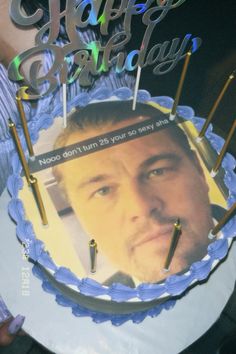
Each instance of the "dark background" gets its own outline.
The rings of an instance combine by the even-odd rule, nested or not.
[[[196,115],[206,117],[228,77],[236,67],[236,0],[187,0],[181,6],[169,12],[162,22],[158,23],[152,38],[153,44],[162,43],[166,40],[171,40],[177,37],[182,39],[187,33],[191,33],[195,37],[200,37],[203,41],[202,45],[191,57],[191,58],[180,101],[180,104],[192,106],[194,108]],[[152,71],[153,67],[144,68],[142,72],[140,87],[146,89],[151,92],[152,96],[161,95],[165,95],[175,97],[176,90],[183,66],[183,59],[177,65],[175,69],[165,75],[155,76]],[[219,132],[223,135],[227,134],[236,116],[236,77],[231,83],[222,101],[215,114],[213,122]],[[142,25],[135,17],[134,29],[133,36],[139,44],[143,33]],[[231,148],[234,148],[231,142]]]

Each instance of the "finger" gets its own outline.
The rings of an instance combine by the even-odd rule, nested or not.
[[[1,324],[0,331],[0,347],[9,345],[13,341],[14,337],[8,333],[8,327],[11,321],[12,321],[12,317],[11,319],[9,319],[3,323]]]
[[[0,329],[0,346],[5,346],[11,344],[15,337],[19,332],[24,322],[25,318],[24,316],[19,315],[12,319],[10,319],[3,324]]]
[[[13,317],[11,316],[9,317],[2,322],[0,324],[0,330],[5,324],[9,323],[8,324],[13,320]]]
[[[9,334],[13,335],[17,334],[17,333],[21,328],[25,320],[25,317],[21,315],[17,315],[10,323],[8,327],[8,330]]]

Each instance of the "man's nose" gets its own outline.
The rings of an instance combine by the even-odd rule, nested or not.
[[[127,189],[127,194],[125,202],[126,204],[126,211],[131,221],[136,221],[148,217],[152,217],[163,209],[163,202],[160,197],[156,196],[152,191],[147,191],[146,189],[139,186],[130,185]]]

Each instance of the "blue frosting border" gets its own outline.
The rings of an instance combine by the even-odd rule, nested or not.
[[[12,198],[8,206],[9,214],[16,224],[16,233],[18,238],[23,244],[27,244],[27,254],[34,263],[40,265],[54,273],[55,279],[63,284],[76,286],[81,294],[94,297],[104,295],[108,295],[113,301],[122,302],[137,298],[142,301],[150,301],[158,298],[162,296],[176,296],[182,294],[192,282],[201,281],[207,278],[214,264],[226,256],[234,233],[236,229],[236,216],[226,224],[222,230],[222,238],[215,241],[208,246],[208,255],[203,260],[193,263],[187,273],[180,275],[170,275],[163,284],[153,284],[143,283],[136,288],[132,288],[116,283],[109,287],[103,285],[89,278],[79,279],[68,269],[63,267],[58,267],[53,261],[48,253],[44,251],[44,246],[43,242],[37,239],[31,222],[25,219],[25,215],[23,203],[18,197],[18,193],[23,186],[23,182],[20,176],[22,168],[16,151],[14,151],[12,158],[12,174],[9,178],[7,184],[8,190]],[[141,322],[147,315],[152,316],[158,315],[162,310],[171,308],[174,304],[175,300],[168,300],[164,303],[155,307],[150,310],[128,315],[110,315],[92,312],[66,299],[54,289],[50,285],[47,280],[44,279],[41,274],[42,285],[45,290],[56,295],[56,300],[60,305],[72,307],[72,311],[75,316],[91,316],[95,322],[101,322],[109,320],[115,325],[119,325],[130,319],[136,323]],[[105,88],[101,88],[91,93],[82,93],[68,102],[68,112],[77,105],[85,106],[94,100],[106,100],[113,96],[120,100],[126,100],[131,99],[133,92],[128,88],[123,87],[113,91]],[[54,117],[62,115],[62,108],[59,102],[53,111],[45,113],[42,115],[36,115],[29,124],[30,135],[33,143],[37,142],[40,129],[46,129],[52,125]],[[223,161],[222,165],[225,170],[224,182],[229,190],[229,196],[227,202],[229,208],[236,200],[236,176],[233,171],[236,165],[236,161],[233,156],[227,153]],[[173,103],[171,98],[164,96],[152,98],[148,92],[144,90],[138,90],[138,102],[154,102],[166,108],[171,108]],[[195,116],[192,108],[185,106],[179,106],[177,111],[180,116],[187,120],[192,121],[199,131],[203,125],[205,120]],[[206,136],[215,150],[219,153],[224,143],[223,139],[212,132],[212,125],[210,125],[207,131]],[[21,131],[20,136],[25,153],[27,154],[26,144]],[[37,266],[34,266],[34,273],[38,275]]]

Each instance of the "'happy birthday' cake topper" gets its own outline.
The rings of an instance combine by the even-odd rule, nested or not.
[[[150,48],[150,41],[155,28],[166,16],[168,12],[182,5],[187,0],[147,0],[142,3],[136,0],[121,0],[117,5],[115,0],[67,0],[64,11],[60,10],[60,0],[50,0],[49,5],[49,15],[50,19],[38,32],[35,38],[35,46],[17,55],[10,63],[8,73],[11,80],[19,82],[24,80],[29,88],[24,88],[27,92],[26,99],[34,99],[50,94],[62,83],[70,84],[78,80],[79,85],[84,87],[92,85],[92,78],[107,72],[113,66],[116,72],[131,71],[153,65],[153,73],[157,75],[165,74],[174,69],[180,59],[185,57],[188,51],[194,52],[200,47],[202,40],[198,37],[194,37],[190,34],[186,34],[184,38],[177,38],[156,44]],[[11,0],[10,7],[10,14],[13,21],[18,25],[28,27],[37,24],[43,16],[43,10],[39,9],[33,14],[29,16],[24,14],[19,0]],[[140,42],[142,46],[127,53],[125,49],[132,37],[132,20],[134,16],[141,16],[145,29],[144,35]],[[102,39],[86,42],[79,34],[78,29],[92,28],[96,26]],[[51,53],[53,62],[51,66],[46,73],[42,73],[43,56],[47,52]],[[122,19],[122,31],[109,35],[109,26],[120,18]],[[58,42],[62,20],[65,24],[65,35],[68,39],[63,46]],[[31,63],[29,71],[25,77],[21,65],[38,55],[42,56],[40,60],[36,59]],[[42,88],[42,83],[46,83],[46,87]]]

